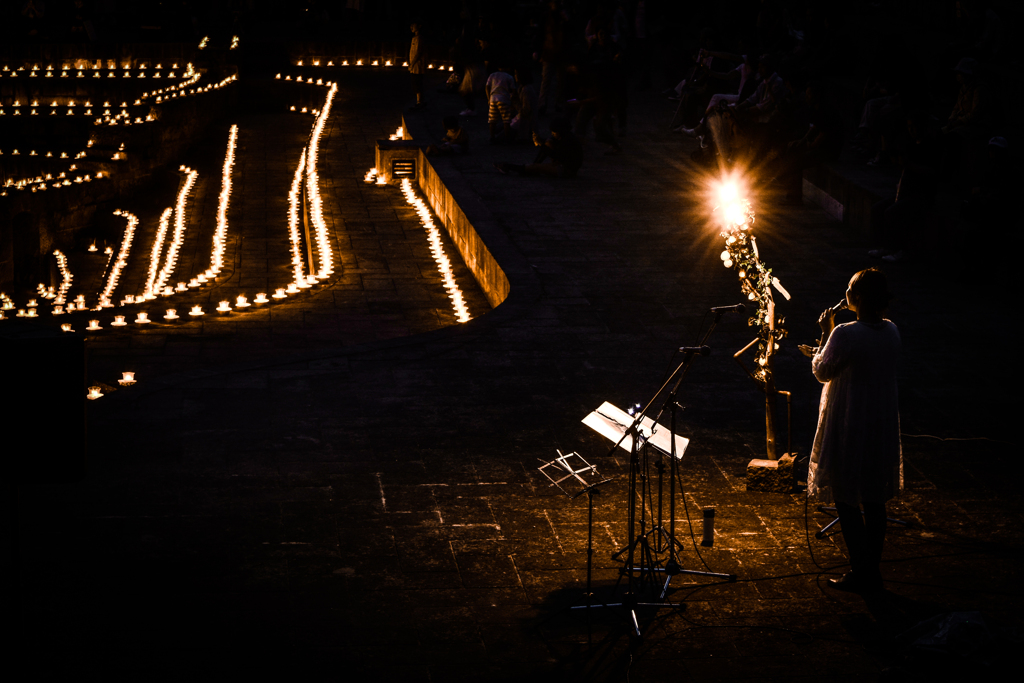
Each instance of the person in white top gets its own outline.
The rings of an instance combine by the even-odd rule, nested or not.
[[[824,386],[820,403],[818,424],[809,464],[807,495],[820,503],[835,503],[850,558],[851,572],[830,582],[838,589],[859,592],[879,591],[883,586],[879,567],[887,522],[885,504],[903,489],[903,478],[897,386],[897,371],[901,340],[895,324],[881,317],[891,298],[884,273],[874,267],[854,274],[846,293],[846,307],[857,315],[857,321],[835,326],[834,317],[840,306],[825,310],[818,319],[823,335],[819,348],[800,346],[801,352],[811,357],[813,374]]]

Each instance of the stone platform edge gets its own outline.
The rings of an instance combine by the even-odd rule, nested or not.
[[[490,211],[448,159],[441,157],[428,157],[420,146],[416,168],[417,183],[428,204],[447,231],[492,307],[516,308],[518,304],[534,301],[539,297],[539,285],[533,270],[520,251],[516,249]],[[415,141],[429,140],[425,123],[418,118],[402,115],[403,139]]]

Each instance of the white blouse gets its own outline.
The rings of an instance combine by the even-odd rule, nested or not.
[[[822,503],[840,502],[853,505],[865,502],[885,502],[899,493],[903,487],[903,476],[898,404],[897,369],[901,340],[896,326],[887,319],[877,323],[852,322],[835,327],[825,346],[812,358],[813,374],[824,386],[821,397],[818,424],[810,460],[807,487],[808,496]]]

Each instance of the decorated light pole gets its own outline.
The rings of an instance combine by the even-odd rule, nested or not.
[[[721,255],[724,266],[736,271],[743,292],[757,308],[747,324],[758,329],[758,336],[736,354],[736,358],[756,345],[755,368],[747,373],[760,385],[765,394],[766,406],[767,454],[770,460],[778,460],[775,424],[775,406],[777,391],[773,374],[775,352],[779,349],[779,342],[787,333],[784,327],[784,318],[777,316],[772,291],[773,287],[788,300],[790,296],[769,268],[760,261],[755,237],[752,232],[755,215],[749,201],[741,196],[736,182],[722,182],[718,189],[718,205],[714,208],[721,222],[725,248]]]

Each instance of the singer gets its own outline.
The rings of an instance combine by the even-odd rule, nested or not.
[[[902,341],[895,324],[881,317],[891,298],[884,273],[874,268],[857,272],[850,281],[846,294],[847,308],[856,314],[857,321],[835,326],[834,317],[839,307],[826,309],[818,319],[823,335],[818,349],[802,346],[799,350],[811,357],[814,376],[825,385],[821,396],[818,424],[810,459],[807,488],[808,497],[824,503],[835,502],[852,569],[840,579],[829,580],[838,589],[856,592],[878,591],[883,587],[879,569],[886,526],[885,502],[902,491],[903,479],[897,389],[897,361]]]

